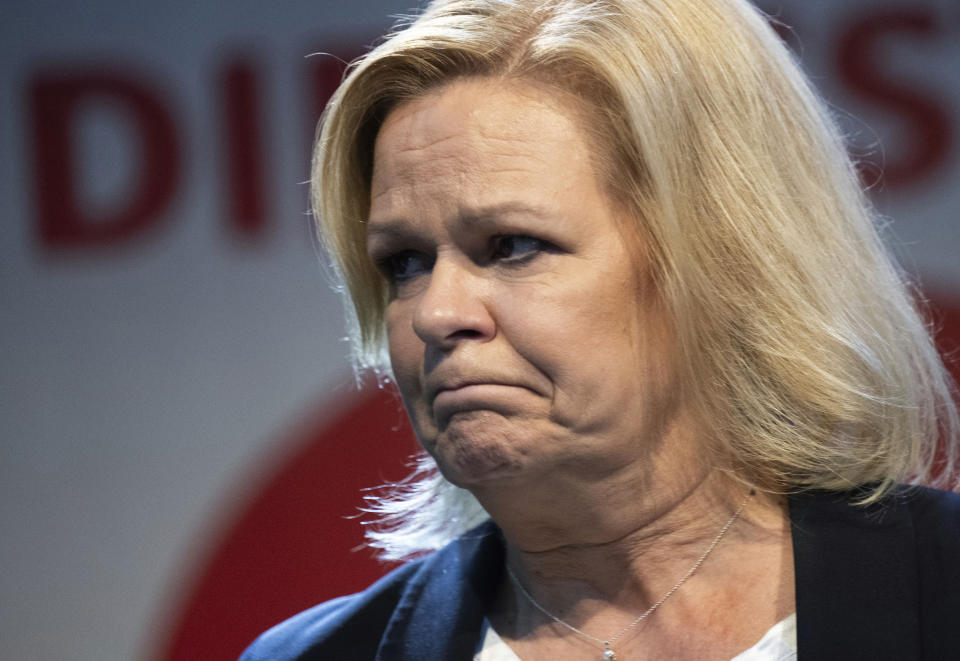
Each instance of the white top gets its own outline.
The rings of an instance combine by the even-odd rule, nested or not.
[[[796,614],[793,613],[770,628],[759,641],[748,649],[735,656],[731,661],[796,661],[797,655],[796,628]],[[488,620],[484,617],[482,642],[474,657],[474,661],[521,661],[490,625]]]

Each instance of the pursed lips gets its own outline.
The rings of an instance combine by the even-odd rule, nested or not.
[[[440,389],[432,399],[430,409],[433,419],[443,429],[455,415],[471,412],[491,411],[501,414],[517,413],[518,399],[518,386],[497,382],[482,381],[459,384],[457,387]]]
[[[499,386],[507,386],[511,384],[502,381],[487,379],[467,379],[465,380],[457,380],[450,382],[449,381],[437,386],[427,388],[428,401],[433,402],[439,394],[446,392],[457,391],[472,386],[480,386],[484,385]]]
[[[427,401],[432,408],[438,397],[445,393],[453,393],[477,390],[481,388],[492,391],[502,388],[518,388],[526,390],[532,390],[531,388],[509,380],[495,377],[473,377],[460,379],[459,378],[439,380],[433,384],[428,378],[426,391]]]

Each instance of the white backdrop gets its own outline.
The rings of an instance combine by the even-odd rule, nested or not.
[[[0,242],[0,531],[0,657],[7,659],[149,659],[158,653],[163,622],[177,607],[184,569],[219,530],[223,520],[257,491],[257,473],[283,461],[288,433],[322,401],[333,401],[354,387],[345,359],[340,305],[321,270],[306,217],[306,161],[315,106],[307,52],[359,48],[390,25],[389,15],[408,7],[394,2],[154,2],[101,0],[90,3],[14,0],[0,8],[0,193],[4,241]],[[883,153],[891,178],[874,199],[892,219],[899,254],[938,300],[955,305],[960,295],[960,5],[952,0],[796,0],[761,3],[792,25],[805,62],[828,98],[847,114],[844,122],[862,152]],[[33,92],[39,79],[77,78],[92,70],[145,88],[173,126],[176,176],[156,174],[173,187],[130,235],[76,244],[40,233],[44,204],[64,194],[37,144],[51,129]],[[95,223],[122,209],[141,182],[143,138],[122,101],[81,103],[69,126],[76,202]],[[230,192],[232,154],[223,135],[233,116],[223,101],[224,70],[238,62],[250,81],[260,140],[246,163],[263,196],[256,230],[244,236],[230,204],[243,194]]]

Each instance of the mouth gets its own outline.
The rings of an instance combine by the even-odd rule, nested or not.
[[[472,381],[444,387],[437,390],[431,400],[431,408],[435,419],[443,428],[457,414],[485,411],[508,415],[520,411],[520,401],[517,394],[529,390],[520,386],[500,382],[480,381]]]
[[[455,391],[464,388],[476,385],[480,385],[493,383],[493,382],[481,380],[464,380],[462,381],[456,381],[442,385],[433,389],[432,397],[435,397],[441,393],[446,392]]]
[[[448,381],[432,387],[428,387],[426,391],[427,399],[432,405],[438,397],[444,396],[449,397],[453,393],[459,393],[463,391],[468,391],[485,387],[518,387],[501,380],[482,379],[460,379]]]

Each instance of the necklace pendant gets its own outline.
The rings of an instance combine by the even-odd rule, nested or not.
[[[605,643],[605,648],[603,653],[603,657],[604,661],[616,661],[617,657],[613,650],[608,646],[610,645]]]

